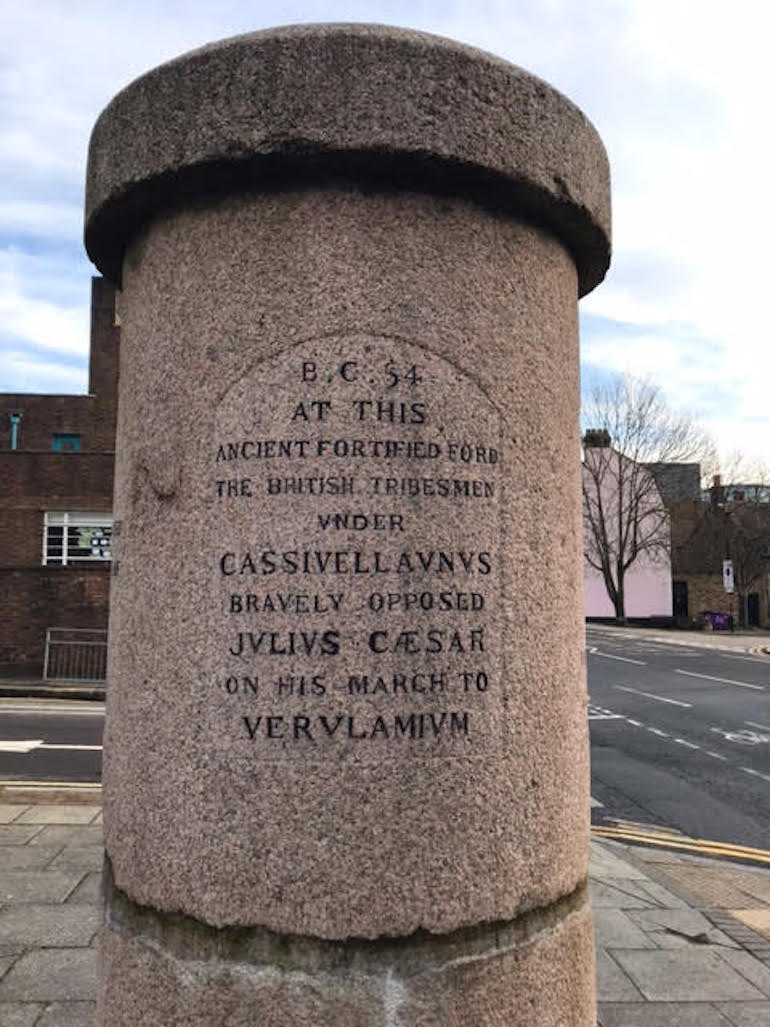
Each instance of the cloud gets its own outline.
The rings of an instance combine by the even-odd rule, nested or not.
[[[88,266],[82,254],[80,218],[88,136],[100,109],[132,78],[181,52],[228,35],[290,22],[363,20],[406,25],[449,36],[494,52],[548,80],[578,104],[595,124],[608,149],[613,177],[614,263],[606,282],[580,304],[585,366],[655,374],[669,399],[709,418],[723,436],[770,449],[770,433],[764,420],[770,376],[770,351],[764,339],[765,240],[770,224],[770,205],[764,199],[766,76],[764,9],[753,0],[734,0],[728,8],[711,0],[595,0],[587,5],[565,0],[483,0],[471,5],[454,0],[397,3],[326,0],[224,0],[215,6],[201,0],[111,5],[93,0],[40,0],[28,5],[6,3],[0,49],[0,157],[5,173],[0,207],[0,341],[13,348],[17,368],[26,341],[33,353],[86,354]]]
[[[3,354],[4,370],[3,390],[10,393],[32,393],[85,394],[88,390],[88,370],[87,363],[70,364],[65,360],[55,360],[47,359],[45,354],[38,355],[39,351],[25,348],[21,351],[8,348]]]
[[[53,265],[45,257],[36,259],[30,256],[6,252],[0,254],[0,344],[6,352],[3,361],[3,377],[9,372],[14,354],[17,368],[23,343],[30,348],[86,359],[89,347],[88,330],[89,321],[88,278],[84,280],[80,302],[73,302],[75,294],[65,288],[66,282],[53,283],[47,290],[43,283],[50,280]],[[0,387],[7,389],[7,383],[1,382]],[[25,273],[19,273],[23,266]]]

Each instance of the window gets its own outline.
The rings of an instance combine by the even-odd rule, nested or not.
[[[79,452],[81,449],[81,436],[78,434],[53,434],[52,439],[52,450],[58,452]]]
[[[109,561],[111,557],[112,518],[110,514],[81,512],[49,512],[45,514],[44,531],[43,565],[77,565],[85,563]]]

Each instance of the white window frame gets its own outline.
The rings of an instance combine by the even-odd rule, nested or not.
[[[84,555],[83,549],[71,549],[69,545],[69,528],[89,528],[107,530],[107,534],[111,541],[113,520],[111,513],[80,511],[46,511],[44,517],[42,564],[49,566],[65,566],[90,562],[101,563],[111,562],[112,557],[111,548],[94,554]],[[49,546],[49,529],[53,527],[62,529],[61,557],[58,552],[59,546]],[[56,554],[51,553],[51,549],[56,549]]]

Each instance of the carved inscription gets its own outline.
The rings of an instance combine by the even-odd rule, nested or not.
[[[208,494],[219,543],[212,572],[219,663],[212,686],[232,710],[234,731],[267,758],[340,749],[446,756],[481,754],[496,742],[501,708],[500,503],[502,455],[499,414],[476,383],[447,362],[423,348],[396,339],[351,337],[302,344],[256,366],[230,389],[217,409]]]

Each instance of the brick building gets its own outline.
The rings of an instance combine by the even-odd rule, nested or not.
[[[630,567],[626,582],[626,611],[630,619],[670,620],[682,627],[727,624],[730,617],[735,626],[770,628],[770,484],[723,484],[717,475],[710,489],[702,490],[700,464],[663,462],[642,465],[652,474],[666,517],[665,532],[670,534],[670,561],[646,562],[643,555]],[[601,574],[587,566],[585,577],[586,616],[590,618],[613,618],[613,610]],[[592,453],[613,453],[607,431],[594,431],[586,434],[583,474],[590,474],[591,466],[588,456]],[[617,475],[607,474],[601,479],[606,490],[605,511],[614,509],[612,501]],[[725,592],[722,562],[729,560],[734,570],[734,592]],[[584,490],[584,514],[588,501]]]
[[[39,676],[42,671],[47,628],[107,629],[109,571],[119,344],[119,330],[116,325],[114,287],[101,278],[92,279],[89,390],[87,395],[0,394],[0,634],[0,676]]]
[[[699,621],[704,611],[722,612],[733,618],[735,626],[770,628],[770,489],[766,484],[722,486],[717,476],[713,486],[697,499],[681,499],[671,504],[672,540],[672,564],[674,571],[674,614],[681,623]],[[734,572],[734,593],[726,593],[723,578],[723,562],[730,559]]]

